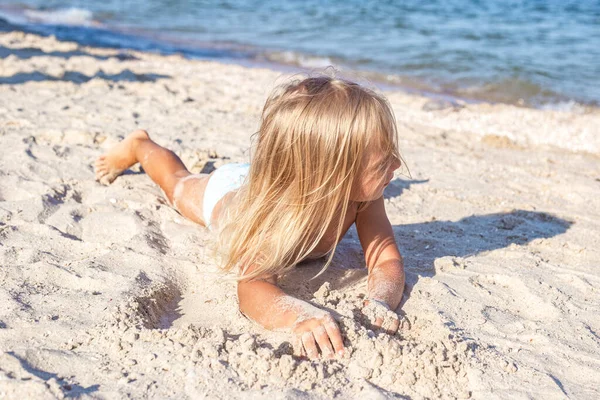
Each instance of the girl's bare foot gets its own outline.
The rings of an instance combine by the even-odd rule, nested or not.
[[[104,185],[108,185],[112,182],[127,169],[134,165],[137,161],[135,153],[135,144],[140,140],[148,140],[149,136],[147,132],[143,130],[136,130],[130,134],[122,141],[117,145],[106,153],[100,156],[95,163],[95,172],[97,181]]]

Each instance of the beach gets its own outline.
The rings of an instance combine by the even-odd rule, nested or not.
[[[154,141],[175,151],[192,172],[209,172],[228,162],[250,162],[251,135],[257,132],[262,105],[273,87],[289,78],[290,74],[271,69],[128,50],[90,47],[17,31],[0,33],[0,336],[0,399],[93,398],[353,398],[596,399],[600,392],[600,111],[591,107],[564,111],[437,99],[390,89],[385,92],[397,118],[400,148],[409,170],[403,169],[385,191],[385,204],[405,265],[407,285],[401,308],[407,320],[396,337],[369,330],[360,318],[359,304],[365,293],[367,276],[362,252],[354,227],[343,239],[328,270],[314,280],[324,261],[304,263],[282,280],[282,287],[289,293],[337,313],[350,350],[343,360],[309,361],[292,357],[291,338],[287,333],[267,331],[242,316],[237,307],[235,280],[219,272],[209,231],[180,217],[167,203],[159,188],[136,166],[107,187],[94,181],[93,161],[134,129],[147,129]]]

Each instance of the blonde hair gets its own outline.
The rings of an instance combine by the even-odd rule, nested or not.
[[[308,256],[318,245],[330,225],[335,224],[336,239],[326,264],[319,274],[329,266],[342,231],[344,220],[349,205],[352,188],[360,174],[367,146],[371,145],[390,156],[386,159],[400,158],[397,145],[397,129],[392,109],[384,97],[371,90],[349,81],[326,76],[317,76],[294,80],[274,90],[267,100],[262,113],[261,123],[246,182],[238,191],[221,224],[217,249],[222,256],[221,267],[227,271],[239,271],[238,279],[251,279],[283,274]]]

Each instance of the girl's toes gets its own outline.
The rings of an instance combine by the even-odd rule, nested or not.
[[[101,181],[104,176],[106,175],[106,171],[97,171],[95,177],[96,181]]]
[[[107,173],[105,172],[109,169],[106,168],[106,164],[98,163],[96,164],[95,165],[95,170],[96,174],[103,173]]]
[[[111,184],[116,178],[119,174],[111,171],[107,171],[98,179],[97,179],[100,184],[107,186]]]
[[[112,178],[107,174],[106,174],[101,177],[102,178],[97,179],[99,183],[105,186],[107,186],[111,184],[114,179],[110,179]]]

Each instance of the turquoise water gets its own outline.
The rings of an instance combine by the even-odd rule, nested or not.
[[[345,68],[364,71],[379,79],[413,89],[474,99],[512,103],[538,107],[567,108],[578,103],[598,105],[600,101],[600,1],[491,1],[463,0],[425,1],[358,1],[354,0],[306,1],[259,1],[107,0],[99,2],[70,0],[22,0],[0,2],[0,15],[12,23],[34,31],[56,34],[58,37],[95,45],[136,48],[167,52],[182,52],[191,57],[266,60],[312,68],[335,64]]]

